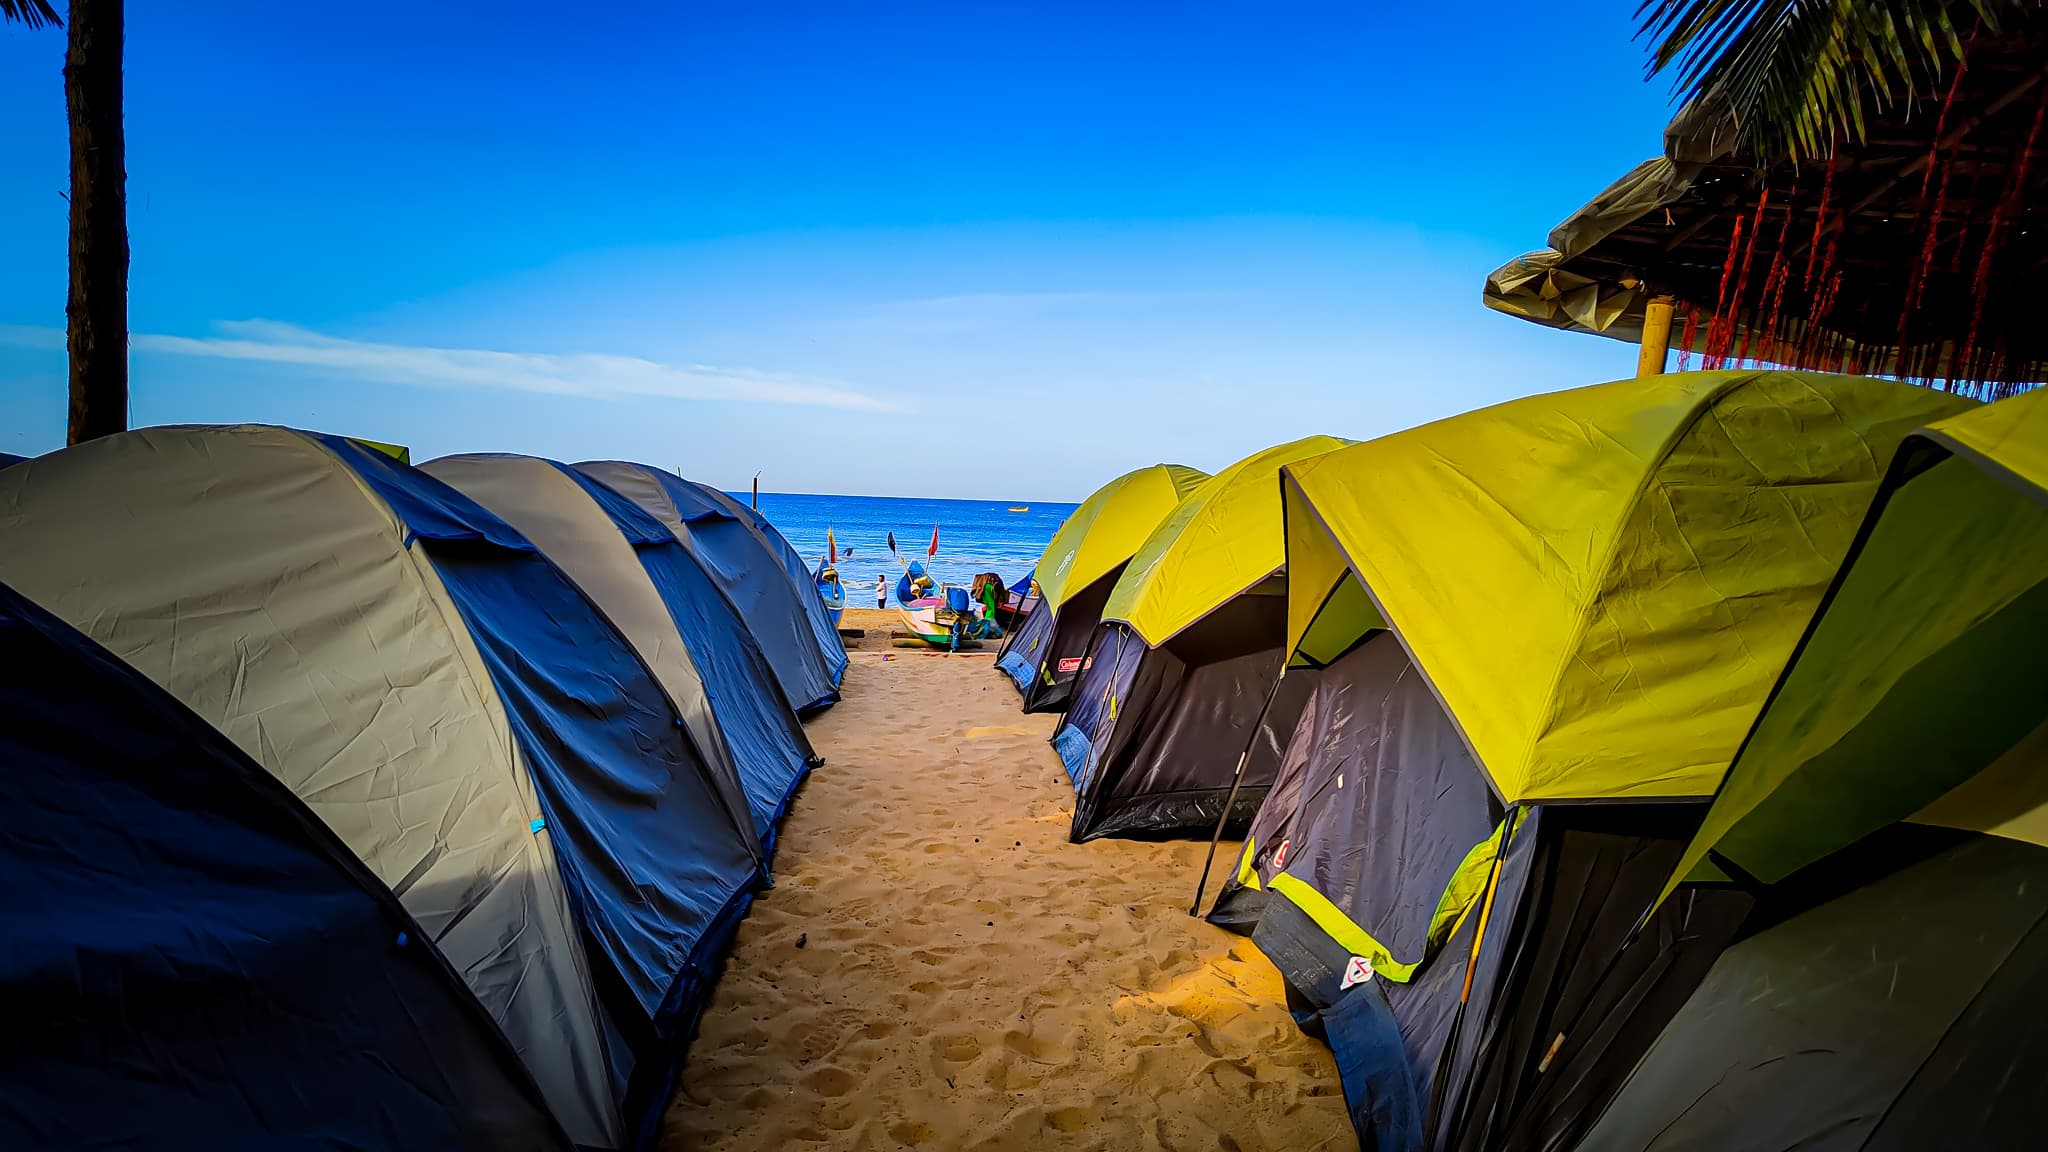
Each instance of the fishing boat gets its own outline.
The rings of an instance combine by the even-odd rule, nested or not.
[[[828,565],[820,569],[816,575],[816,585],[819,593],[825,604],[834,628],[840,625],[845,607],[845,589],[836,568]]]
[[[976,623],[967,589],[938,583],[923,561],[906,561],[895,591],[898,614],[906,631],[916,640],[932,647],[951,651],[978,648],[981,642],[973,635]]]
[[[836,568],[836,562],[839,557],[833,530],[828,527],[828,551],[815,576],[818,593],[825,604],[834,628],[840,625],[845,607],[845,589]]]
[[[1010,513],[1023,513],[1031,511],[1029,506],[1014,506],[1007,508]]]

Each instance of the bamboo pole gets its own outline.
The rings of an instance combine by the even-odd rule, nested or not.
[[[1646,303],[1638,362],[1638,377],[1665,373],[1675,306],[1675,300],[1669,296],[1655,296]]]

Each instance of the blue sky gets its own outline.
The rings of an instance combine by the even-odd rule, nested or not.
[[[1480,306],[1481,280],[1657,146],[1670,107],[1663,82],[1644,83],[1627,0],[1592,5],[1308,3],[720,3],[422,5],[414,9],[204,2],[130,5],[128,67],[135,423],[273,421],[411,444],[418,459],[465,450],[640,459],[734,488],[760,470],[769,490],[1076,500],[1111,474],[1159,459],[1214,469],[1267,444],[1319,431],[1361,439],[1509,397],[1628,375],[1631,348],[1512,321]],[[66,154],[59,33],[4,26],[0,41],[0,452],[44,452],[63,439]]]

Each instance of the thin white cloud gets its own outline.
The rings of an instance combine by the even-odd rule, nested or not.
[[[1086,305],[1191,300],[1240,299],[1245,293],[1235,291],[1190,289],[1186,290],[1161,289],[1157,290],[1089,290],[1014,292],[985,292],[911,298],[895,301],[896,306],[909,309],[927,309],[937,311],[1007,309],[1038,309]]]
[[[429,387],[470,388],[587,396],[642,396],[749,402],[885,412],[897,410],[895,404],[828,378],[696,365],[672,365],[642,358],[598,353],[552,354],[391,344],[332,337],[288,324],[255,320],[217,324],[222,336],[204,337],[134,334],[130,346],[137,351],[182,356],[293,365],[341,374],[360,380]],[[47,328],[0,326],[0,343],[40,348],[63,347],[63,334]]]
[[[62,329],[39,326],[0,324],[0,345],[48,351],[52,350],[62,352],[66,347],[66,334]]]
[[[852,319],[857,327],[889,332],[937,335],[986,332],[1026,324],[1053,322],[1077,316],[1105,316],[1150,305],[1242,299],[1242,292],[1213,290],[1073,290],[1063,291],[984,292],[887,300],[860,311]]]

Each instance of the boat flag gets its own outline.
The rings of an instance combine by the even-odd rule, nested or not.
[[[939,546],[939,528],[935,523],[930,543],[927,550],[928,558],[935,557]]]
[[[836,542],[833,529],[828,526],[828,563],[835,564],[839,556],[836,546]]]
[[[892,554],[898,553],[898,547],[893,535],[893,530],[887,534],[887,545]]]

